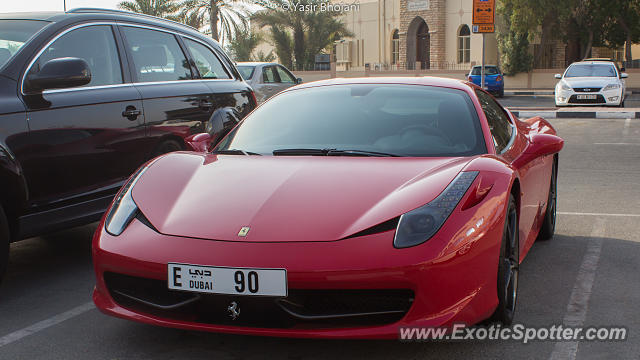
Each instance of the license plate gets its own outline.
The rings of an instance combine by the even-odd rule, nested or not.
[[[175,263],[168,263],[168,289],[192,292],[237,295],[268,296],[287,296],[287,277],[285,269],[269,269],[237,268],[206,266]]]
[[[577,99],[580,100],[593,100],[597,99],[597,95],[577,95]]]

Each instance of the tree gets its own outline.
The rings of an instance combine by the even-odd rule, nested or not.
[[[241,29],[236,32],[233,39],[229,43],[227,48],[232,57],[236,61],[252,61],[253,59],[252,54],[255,49],[263,40],[261,34],[249,31],[248,29]]]
[[[610,20],[605,24],[604,31],[604,36],[607,40],[610,47],[616,48],[625,45],[625,61],[630,64],[633,61],[631,49],[632,44],[640,41],[640,0],[608,0],[605,5],[609,8],[610,16]]]
[[[267,9],[258,12],[252,17],[260,26],[268,28],[270,35],[270,39],[275,47],[276,54],[282,63],[289,68],[300,70],[311,68],[315,61],[315,55],[327,49],[334,41],[344,37],[353,36],[339,19],[339,13],[327,11],[303,11],[305,6],[311,7],[315,5],[317,9],[328,0],[300,0],[296,3],[292,0],[272,0],[261,4]]]
[[[248,21],[249,15],[247,9],[243,6],[250,3],[250,0],[185,0],[182,4],[182,11],[180,16],[183,18],[195,17],[208,18],[209,25],[212,38],[218,41],[223,37],[227,39],[232,39],[235,32],[241,29],[246,29],[248,26]]]
[[[513,24],[514,14],[514,4],[507,1],[498,2],[497,12],[501,17],[497,37],[500,54],[500,65],[507,75],[515,75],[522,72],[529,72],[533,67],[533,59],[529,51],[529,35],[528,31],[524,31]]]
[[[118,7],[124,10],[150,15],[158,17],[174,19],[175,18],[174,14],[179,8],[179,4],[174,0],[134,0],[132,1],[123,1],[118,4]]]

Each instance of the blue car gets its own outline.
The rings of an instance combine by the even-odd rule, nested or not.
[[[485,65],[485,89],[490,92],[494,94],[498,97],[504,97],[504,77],[502,72],[497,66],[493,65]],[[474,66],[471,70],[468,76],[468,81],[473,83],[481,87],[481,66]]]

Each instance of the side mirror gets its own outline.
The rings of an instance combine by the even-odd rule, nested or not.
[[[296,84],[300,84],[303,83],[303,79],[301,78],[297,78],[296,80]]]
[[[29,90],[36,91],[40,91],[48,89],[52,89],[67,88],[81,86],[88,84],[92,78],[89,66],[85,60],[78,58],[66,57],[53,59],[44,64],[38,73],[28,75],[26,81]]]
[[[555,78],[558,79],[562,79],[562,74],[555,74]]]
[[[628,74],[626,73],[621,73],[620,76],[621,80],[622,79],[628,78]]]
[[[549,134],[535,134],[531,136],[530,142],[525,150],[514,163],[514,166],[519,167],[530,162],[537,158],[548,155],[554,154],[559,152],[563,149],[564,140],[557,136]]]
[[[531,138],[531,142],[528,147],[524,152],[534,154],[537,156],[543,156],[552,154],[560,152],[563,148],[564,140],[557,136],[549,134],[534,134]]]
[[[185,141],[188,147],[190,147],[192,151],[201,152],[207,152],[211,141],[211,135],[207,133],[200,133],[191,135],[186,138]]]

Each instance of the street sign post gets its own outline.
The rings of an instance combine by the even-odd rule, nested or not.
[[[485,89],[485,34],[494,32],[495,16],[495,0],[473,0],[473,17],[472,21],[473,33],[482,33],[482,53],[481,76],[481,87]]]

